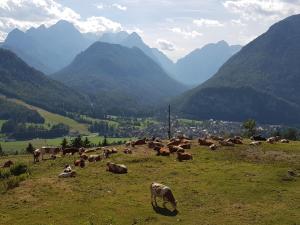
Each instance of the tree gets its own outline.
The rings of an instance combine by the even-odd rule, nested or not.
[[[103,147],[108,146],[108,144],[106,136],[105,135],[102,143],[102,146],[105,146]]]
[[[296,141],[298,137],[298,131],[296,129],[292,128],[288,128],[284,130],[283,129],[282,136],[287,139]]]
[[[68,145],[68,142],[66,138],[65,137],[62,141],[61,146],[64,150]]]
[[[83,147],[87,148],[90,147],[91,147],[91,143],[88,138],[89,137],[86,137],[83,142]]]
[[[4,156],[5,154],[2,148],[1,143],[0,145],[0,156]]]
[[[243,128],[246,129],[246,134],[244,134],[248,137],[255,135],[256,131],[256,121],[252,119],[250,119],[246,121],[243,124]]]
[[[81,148],[83,145],[82,139],[80,135],[79,135],[74,139],[73,139],[71,143],[72,147],[79,148]]]
[[[35,150],[31,143],[29,143],[26,149],[26,152],[30,154],[33,154],[34,150]]]

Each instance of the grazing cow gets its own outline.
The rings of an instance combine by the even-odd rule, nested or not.
[[[117,164],[109,162],[107,164],[107,168],[106,170],[110,172],[119,174],[123,174],[128,172],[128,170],[126,166],[122,164]]]
[[[91,155],[88,157],[88,161],[91,162],[96,162],[101,160],[101,159],[100,155]]]
[[[209,146],[210,149],[214,151],[215,150],[217,150],[218,146],[215,144],[213,144]]]
[[[219,141],[219,144],[222,146],[234,147],[236,145],[234,143],[226,141]]]
[[[188,160],[192,160],[193,158],[191,154],[187,153],[185,153],[177,152],[177,158],[179,161]]]
[[[265,138],[260,135],[255,135],[250,138],[252,141],[266,141],[266,138]]]
[[[60,176],[57,177],[62,178],[66,178],[75,177],[76,176],[76,172],[74,171],[70,171],[72,172],[64,172],[58,175]]]
[[[33,155],[34,163],[39,162],[39,158],[41,154],[41,153],[40,149],[36,149],[35,151],[34,149]]]
[[[3,164],[2,168],[7,168],[11,167],[14,163],[10,160],[7,161]]]
[[[181,147],[179,146],[169,146],[169,149],[171,153],[178,152],[182,152],[182,153],[186,151]]]
[[[132,150],[130,149],[124,149],[124,151],[122,151],[126,154],[132,154]]]
[[[262,144],[262,142],[260,141],[254,141],[249,144],[252,146],[258,146]]]
[[[169,148],[165,147],[161,148],[157,151],[157,156],[169,156],[170,155],[170,151]]]
[[[62,150],[64,156],[65,155],[69,153],[71,153],[73,156],[75,153],[79,153],[79,148],[66,148]]]
[[[281,143],[289,143],[289,140],[285,139],[280,140]]]
[[[85,161],[83,159],[79,159],[79,160],[74,161],[74,164],[76,167],[79,166],[82,168],[86,167],[85,166]]]
[[[166,208],[166,204],[169,202],[173,206],[174,210],[175,211],[176,211],[177,205],[177,201],[176,201],[172,192],[170,188],[162,184],[156,183],[152,183],[150,187],[151,197],[151,202],[152,206],[154,201],[155,204],[155,207],[157,207],[157,204],[156,197],[159,197],[163,199],[163,207]]]
[[[205,139],[199,138],[198,141],[199,145],[206,146],[210,146],[214,144],[214,143]]]

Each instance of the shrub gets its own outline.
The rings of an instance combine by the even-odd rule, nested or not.
[[[8,169],[1,169],[0,172],[0,177],[1,181],[2,179],[6,179],[11,176],[10,170]]]
[[[10,169],[10,173],[15,176],[18,176],[25,173],[30,172],[28,171],[28,167],[27,165],[22,163],[20,163],[13,165]]]

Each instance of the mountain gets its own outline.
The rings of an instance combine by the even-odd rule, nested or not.
[[[61,20],[52,26],[47,28],[43,25],[37,28],[31,28],[25,32],[15,29],[9,33],[2,47],[10,50],[14,52],[28,64],[33,67],[47,74],[55,72],[69,64],[73,60],[76,55],[88,47],[93,42],[86,38],[69,22]]]
[[[161,66],[167,73],[172,74],[173,72],[174,63],[163,53],[157,49],[155,48],[151,48],[147,45],[144,42],[140,36],[135,32],[134,32],[130,34],[124,31],[116,33],[105,33],[99,40],[99,41],[107,43],[115,44],[119,44],[121,45],[129,48],[136,47],[143,51],[145,54]]]
[[[49,78],[42,73],[29,66],[11,51],[0,48],[0,94],[8,97],[22,100],[32,105],[37,106],[49,111],[61,114],[65,114],[66,112],[89,113],[90,106],[85,97],[62,84]]]
[[[195,50],[183,58],[177,61],[175,68],[175,78],[179,81],[188,85],[198,85],[202,83],[212,77],[227,60],[241,49],[241,46],[237,45],[230,46],[224,41],[217,42],[219,43],[205,45],[203,48]]]
[[[137,48],[129,48],[119,45],[100,42],[96,42],[85,51],[79,54],[71,64],[59,72],[52,75],[52,77],[81,92],[88,94],[94,102],[94,107],[103,109],[105,113],[123,115],[131,115],[145,110],[149,111],[156,105],[171,97],[183,92],[185,87],[171,78],[166,73],[159,65]]]
[[[299,116],[300,110],[300,91],[299,87],[300,79],[300,66],[299,62],[300,54],[300,15],[296,15],[287,18],[275,24],[265,33],[250,43],[226,62],[221,68],[216,75],[203,84],[192,90],[186,93],[174,101],[177,106],[177,111],[183,115],[194,118],[209,118],[232,120],[237,120],[241,121],[248,118],[252,118],[261,122],[270,123],[300,124],[300,120]]]

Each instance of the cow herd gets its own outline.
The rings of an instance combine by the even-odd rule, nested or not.
[[[110,158],[111,155],[118,153],[118,149],[114,148],[103,147],[86,149],[82,148],[63,148],[65,149],[54,147],[43,147],[39,149],[36,149],[33,153],[34,164],[40,161],[40,159],[45,160],[45,154],[51,155],[49,159],[55,160],[57,157],[68,156],[78,154],[78,158],[74,162],[74,166],[83,168],[86,167],[87,163],[95,163]],[[180,136],[172,139],[167,143],[164,143],[161,139],[157,138],[146,139],[141,139],[134,141],[127,142],[123,151],[124,154],[133,154],[133,150],[138,146],[146,146],[151,149],[156,153],[156,156],[169,156],[172,154],[176,154],[177,158],[176,159],[180,162],[188,160],[193,160],[193,157],[191,153],[187,152],[191,148],[192,140],[184,136]],[[201,146],[207,146],[210,150],[214,151],[223,146],[226,147],[232,147],[243,144],[243,138],[239,136],[236,136],[232,138],[226,138],[210,135],[203,138],[198,138],[198,144]],[[170,188],[162,184],[156,183],[151,183],[151,201],[152,205],[157,206],[156,197],[161,197],[164,202],[164,206],[168,201],[176,211],[176,201]],[[267,139],[260,136],[252,136],[250,146],[256,146],[261,145],[263,141],[272,144],[277,142],[282,143],[289,143],[289,140],[276,137],[271,137]],[[126,165],[118,164],[108,161],[106,164],[106,171],[118,174],[124,174],[128,173],[128,169]],[[77,174],[70,165],[65,165],[64,170],[57,176],[60,178],[66,178],[75,177]],[[1,166],[5,168],[10,166],[14,163],[10,160],[6,162]]]

